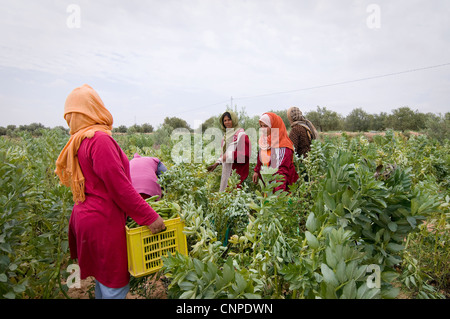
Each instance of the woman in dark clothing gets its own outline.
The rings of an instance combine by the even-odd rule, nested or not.
[[[296,154],[300,157],[302,156],[306,157],[311,148],[312,139],[318,139],[318,133],[316,129],[312,123],[304,117],[301,111],[296,107],[292,107],[288,109],[287,114],[291,127],[292,128],[289,134],[289,137],[293,142]]]

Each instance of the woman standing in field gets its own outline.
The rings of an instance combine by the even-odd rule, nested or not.
[[[228,180],[233,170],[240,176],[240,182],[238,186],[239,188],[242,183],[249,175],[249,171],[250,151],[251,151],[249,138],[243,129],[239,127],[238,118],[236,114],[231,111],[224,112],[219,119],[220,125],[225,134],[222,140],[222,154],[219,158],[216,163],[207,168],[211,173],[218,165],[222,165],[222,174],[221,178],[220,191],[224,191],[228,184]]]
[[[261,131],[259,142],[259,150],[257,158],[257,162],[252,179],[255,184],[261,176],[260,172],[263,165],[266,166],[278,169],[277,174],[280,174],[284,176],[283,184],[277,187],[274,191],[280,190],[289,191],[288,186],[296,182],[299,177],[295,169],[293,161],[294,148],[292,142],[288,137],[286,128],[281,117],[271,112],[267,112],[262,115],[259,120]]]
[[[287,114],[291,127],[292,128],[289,134],[289,137],[293,143],[296,154],[300,157],[302,156],[307,156],[307,153],[310,151],[311,147],[312,140],[318,138],[318,133],[316,129],[312,123],[307,119],[303,115],[300,109],[296,107],[292,107],[288,109]]]
[[[145,201],[135,190],[131,183],[128,158],[112,137],[111,132],[113,119],[95,90],[86,84],[73,90],[65,100],[64,117],[70,129],[70,138],[57,159],[55,172],[59,177],[62,184],[71,188],[75,204],[69,222],[69,245],[72,259],[78,259],[81,280],[91,275],[96,278],[95,298],[125,298],[129,288],[129,278],[125,226],[127,214],[140,225],[148,225],[153,234],[165,229],[164,221]]]

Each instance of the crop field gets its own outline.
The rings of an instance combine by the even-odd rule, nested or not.
[[[248,298],[322,299],[421,298],[441,299],[450,297],[450,223],[450,144],[448,140],[438,141],[428,136],[387,131],[369,138],[361,134],[323,135],[314,142],[307,158],[295,158],[296,169],[301,177],[289,192],[272,192],[277,185],[272,171],[266,170],[260,183],[254,184],[249,177],[240,190],[232,187],[226,192],[219,192],[220,168],[210,174],[206,169],[212,162],[212,156],[204,156],[202,161],[175,161],[173,151],[176,140],[157,146],[151,134],[118,134],[112,135],[130,159],[136,151],[142,156],[159,157],[168,169],[160,179],[164,192],[163,201],[177,208],[177,213],[185,222],[188,250],[188,256],[177,254],[164,258],[164,267],[155,275],[131,279],[131,293],[141,298],[154,298],[155,281],[164,292],[155,298]],[[57,128],[43,130],[39,136],[22,133],[15,137],[0,136],[0,298],[15,299],[49,299],[74,297],[66,283],[71,273],[67,267],[75,262],[69,259],[67,227],[73,204],[71,190],[61,185],[54,172],[56,158],[70,136]],[[234,173],[230,179],[231,187],[239,180]],[[192,138],[193,145],[202,140]]]

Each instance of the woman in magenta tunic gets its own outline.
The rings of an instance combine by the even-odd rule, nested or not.
[[[75,202],[69,223],[69,245],[72,259],[78,259],[81,280],[93,275],[102,288],[106,289],[104,293],[117,290],[121,292],[121,297],[125,297],[129,281],[125,226],[127,215],[141,225],[148,225],[153,234],[165,229],[163,220],[143,199],[136,191],[131,183],[128,158],[111,136],[111,131],[113,119],[96,92],[89,85],[83,85],[70,93],[66,101],[64,116],[69,126],[71,137],[56,161],[56,173],[60,177],[61,183],[71,188]]]

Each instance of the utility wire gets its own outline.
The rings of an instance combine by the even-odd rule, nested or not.
[[[241,100],[254,98],[275,95],[284,94],[297,92],[315,89],[334,86],[364,81],[380,78],[409,73],[429,69],[441,67],[450,65],[450,63],[443,64],[414,69],[403,71],[375,76],[345,81],[328,84],[310,87],[300,89],[270,93],[258,95],[232,98],[236,100]]]
[[[298,89],[286,91],[276,92],[257,95],[250,96],[236,97],[238,98],[233,97],[232,100],[243,100],[261,97],[293,93],[297,92],[328,87],[358,82],[370,80],[392,76],[419,71],[436,68],[442,67],[450,65],[449,63],[442,64],[413,69],[391,73],[380,75],[363,78],[358,79],[339,82],[328,84],[309,87]],[[211,104],[206,105],[181,112],[177,112],[180,114],[194,111],[218,105],[222,105],[230,101],[229,99],[223,101]]]

